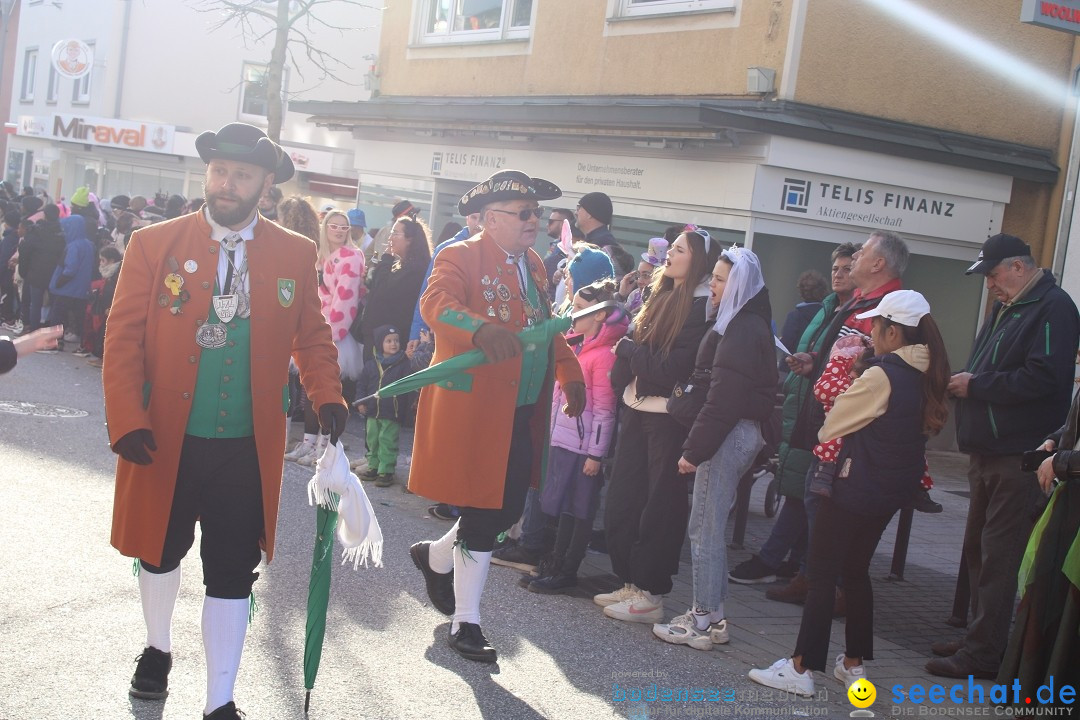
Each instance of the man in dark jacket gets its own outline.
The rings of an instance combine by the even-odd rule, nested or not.
[[[23,299],[23,316],[24,332],[42,327],[41,315],[45,294],[57,266],[65,254],[66,242],[58,221],[58,212],[55,205],[48,205],[45,210],[44,219],[36,223],[25,217],[21,224],[22,238],[19,247],[18,271],[24,282]]]
[[[958,399],[956,417],[959,449],[970,456],[969,472],[970,500],[963,551],[968,568],[974,617],[962,642],[935,644],[933,651],[946,656],[929,661],[925,668],[932,674],[945,677],[995,678],[1006,646],[1017,586],[1017,575],[1040,493],[1035,473],[1021,470],[1021,453],[1036,448],[1063,423],[1070,405],[1080,327],[1077,308],[1067,293],[1057,286],[1052,275],[1035,264],[1030,247],[1019,238],[1000,233],[986,240],[977,260],[966,272],[985,274],[987,290],[997,299],[974,343],[966,369],[953,375],[947,390]]]

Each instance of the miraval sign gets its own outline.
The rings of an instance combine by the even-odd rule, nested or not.
[[[147,123],[143,123],[104,118],[55,114],[50,118],[20,118],[18,134],[51,137],[58,140],[103,146],[170,154],[173,150],[175,126]]]

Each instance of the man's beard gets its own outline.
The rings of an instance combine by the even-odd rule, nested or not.
[[[220,225],[230,227],[248,220],[258,203],[261,196],[261,192],[246,198],[237,194],[215,193],[205,192],[204,194],[211,219]],[[217,201],[223,197],[237,202],[235,208],[226,208],[218,206]]]

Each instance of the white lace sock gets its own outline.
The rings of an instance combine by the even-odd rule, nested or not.
[[[233,700],[235,680],[241,659],[248,621],[249,599],[224,599],[207,596],[204,601],[202,619],[202,631],[207,670],[207,696],[204,714],[209,714],[218,708]]]
[[[432,542],[429,548],[429,565],[434,572],[441,573],[448,573],[455,568],[454,555],[454,546],[457,536],[460,519],[453,526],[444,536]]]
[[[480,624],[480,602],[490,565],[491,552],[470,551],[468,557],[464,556],[460,546],[454,547],[453,557],[454,571],[455,613],[450,633],[456,632],[461,622]]]
[[[155,648],[166,653],[171,653],[171,622],[181,582],[181,570],[179,566],[170,572],[158,574],[148,572],[145,567],[140,568],[139,577],[139,586],[141,602],[146,629],[146,646]]]

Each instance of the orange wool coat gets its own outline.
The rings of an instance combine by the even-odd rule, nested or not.
[[[208,315],[218,263],[219,244],[210,237],[210,227],[201,211],[136,231],[125,255],[107,325],[103,373],[104,393],[110,444],[135,429],[151,429],[157,446],[152,464],[143,467],[118,458],[111,542],[121,553],[159,565],[172,503],[182,443],[192,403],[201,348],[196,344],[196,330]],[[260,217],[246,246],[251,296],[251,386],[255,434],[263,494],[264,524],[263,549],[272,560],[286,437],[289,356],[294,356],[309,396],[316,409],[325,403],[343,404],[335,346],[319,306],[316,269],[317,247],[309,240]],[[163,282],[170,271],[180,274],[191,297],[177,316],[159,302],[164,293],[170,302],[173,296]],[[183,267],[191,259],[198,265],[191,273]]]
[[[474,508],[501,508],[521,367],[521,356],[496,364],[482,364],[455,378],[423,388],[419,401],[409,487],[414,493],[436,501]],[[427,289],[420,301],[421,314],[437,339],[432,364],[474,349],[473,335],[484,322],[502,323],[516,333],[522,329],[522,303],[513,267],[505,264],[506,254],[484,232],[446,248],[437,255]],[[551,404],[553,377],[563,384],[584,380],[578,362],[562,335],[557,335],[552,345],[547,376],[532,418],[533,460],[532,484],[539,482]],[[503,281],[511,291],[508,321],[488,316],[488,307],[499,308],[500,300],[490,302],[482,296],[487,286],[481,280],[496,278],[499,267],[504,270]],[[530,249],[526,258],[541,296],[545,297],[546,274],[540,257]]]

